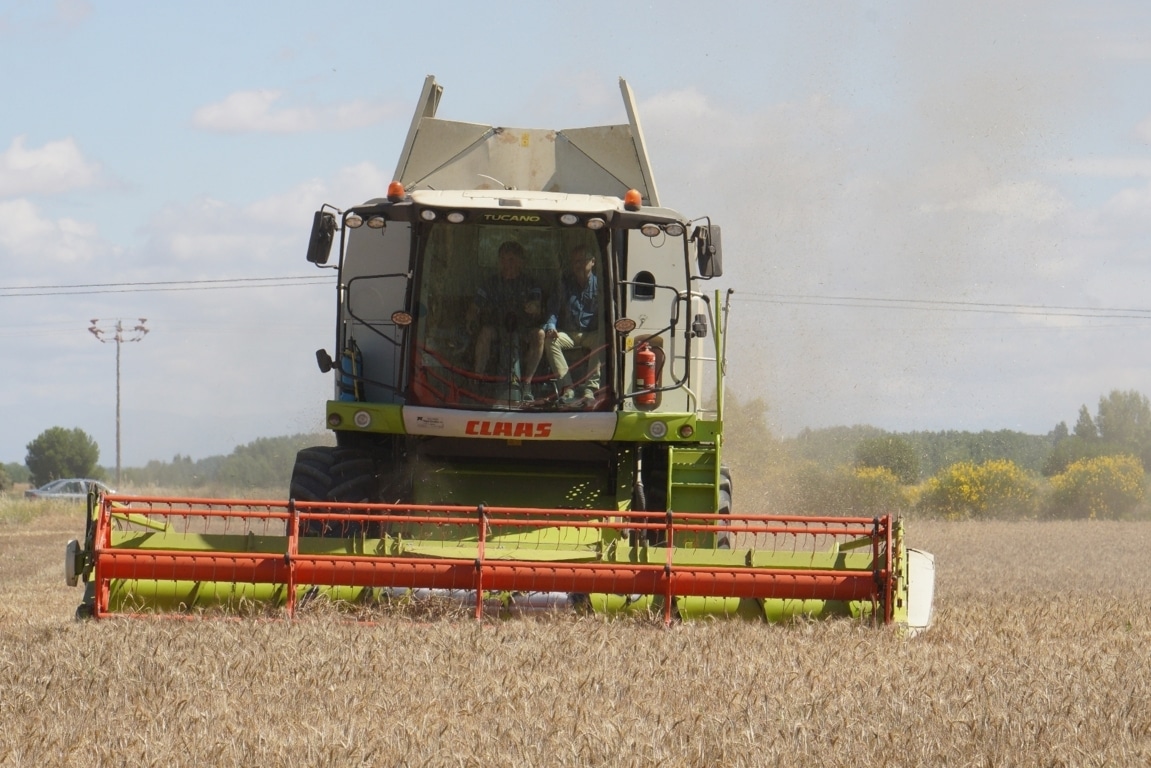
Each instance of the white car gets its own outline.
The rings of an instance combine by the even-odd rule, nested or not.
[[[90,489],[94,488],[104,493],[111,493],[111,489],[99,481],[91,479],[85,479],[70,478],[52,481],[38,488],[25,490],[25,498],[33,499],[59,499],[79,501],[86,501]]]

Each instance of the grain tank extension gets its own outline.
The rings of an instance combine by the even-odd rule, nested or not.
[[[630,88],[621,80],[626,123],[564,130],[506,128],[436,118],[442,88],[429,76],[424,85],[392,183],[382,196],[342,210],[325,204],[315,215],[306,259],[337,274],[334,347],[316,352],[319,369],[335,379],[325,418],[337,445],[303,449],[296,459],[287,502],[105,496],[91,503],[85,542],[68,545],[68,579],[86,584],[84,614],[194,610],[204,606],[269,605],[290,615],[317,597],[366,604],[440,595],[504,613],[567,607],[609,613],[658,611],[666,620],[716,614],[765,619],[845,614],[919,630],[930,624],[934,571],[932,556],[904,546],[902,524],[889,517],[800,517],[758,513],[733,506],[733,480],[724,460],[723,423],[727,295],[711,287],[722,274],[721,228],[707,216],[688,218],[660,201]]]

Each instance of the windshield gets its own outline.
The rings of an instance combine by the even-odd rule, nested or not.
[[[550,410],[591,410],[611,408],[615,398],[609,374],[608,297],[604,292],[608,234],[583,228],[519,227],[437,223],[427,227],[421,240],[413,329],[414,355],[410,403],[476,409]]]

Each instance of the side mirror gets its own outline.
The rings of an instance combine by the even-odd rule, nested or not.
[[[697,248],[697,267],[700,276],[707,279],[722,276],[722,256],[720,227],[716,225],[698,226],[693,235]]]
[[[324,265],[328,261],[336,229],[336,218],[332,213],[317,211],[314,216],[307,254],[307,261],[319,265]]]
[[[328,373],[333,369],[334,363],[329,353],[323,349],[318,349],[315,354],[318,366],[322,374],[323,373]]]

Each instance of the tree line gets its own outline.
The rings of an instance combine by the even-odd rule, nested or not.
[[[1151,460],[1151,403],[1140,392],[1115,390],[1100,399],[1094,414],[1083,404],[1072,429],[1062,420],[1047,435],[1031,435],[1009,430],[989,431],[893,432],[862,425],[804,431],[792,438],[776,439],[767,424],[767,405],[760,399],[742,402],[729,395],[725,417],[725,459],[737,473],[750,479],[736,503],[762,506],[762,512],[871,514],[877,511],[916,512],[956,519],[968,517],[1127,517],[1147,514],[1144,503],[1146,480],[1144,469]],[[330,432],[259,439],[236,448],[231,453],[194,460],[186,454],[121,471],[126,488],[183,489],[201,494],[228,495],[247,490],[287,488],[297,450],[316,444],[333,444]],[[25,480],[37,486],[61,477],[106,477],[108,472],[98,466],[99,447],[82,430],[53,427],[28,444],[25,465],[0,466],[0,491]]]
[[[890,432],[864,425],[803,431],[793,438],[773,439],[766,424],[766,406],[761,399],[742,403],[729,397],[725,418],[727,458],[740,475],[752,477],[751,503],[761,505],[764,512],[811,514],[873,514],[879,512],[913,513],[955,519],[1001,517],[1038,518],[1116,518],[1151,517],[1151,510],[1145,502],[1146,468],[1151,460],[1151,403],[1140,392],[1115,390],[1100,398],[1095,415],[1083,404],[1073,429],[1061,421],[1047,435],[1032,435],[1009,430],[990,431]],[[747,493],[741,493],[741,504],[749,503]]]
[[[335,443],[330,433],[304,434],[260,439],[237,447],[229,455],[216,455],[193,461],[191,456],[176,454],[170,462],[152,460],[142,467],[121,469],[121,478],[125,487],[135,490],[154,488],[219,493],[258,489],[287,489],[297,451],[308,446]],[[7,490],[16,482],[39,486],[56,479],[78,477],[106,480],[112,472],[98,465],[99,447],[83,430],[54,427],[42,433],[27,445],[25,465],[7,464],[0,467],[0,490]]]

